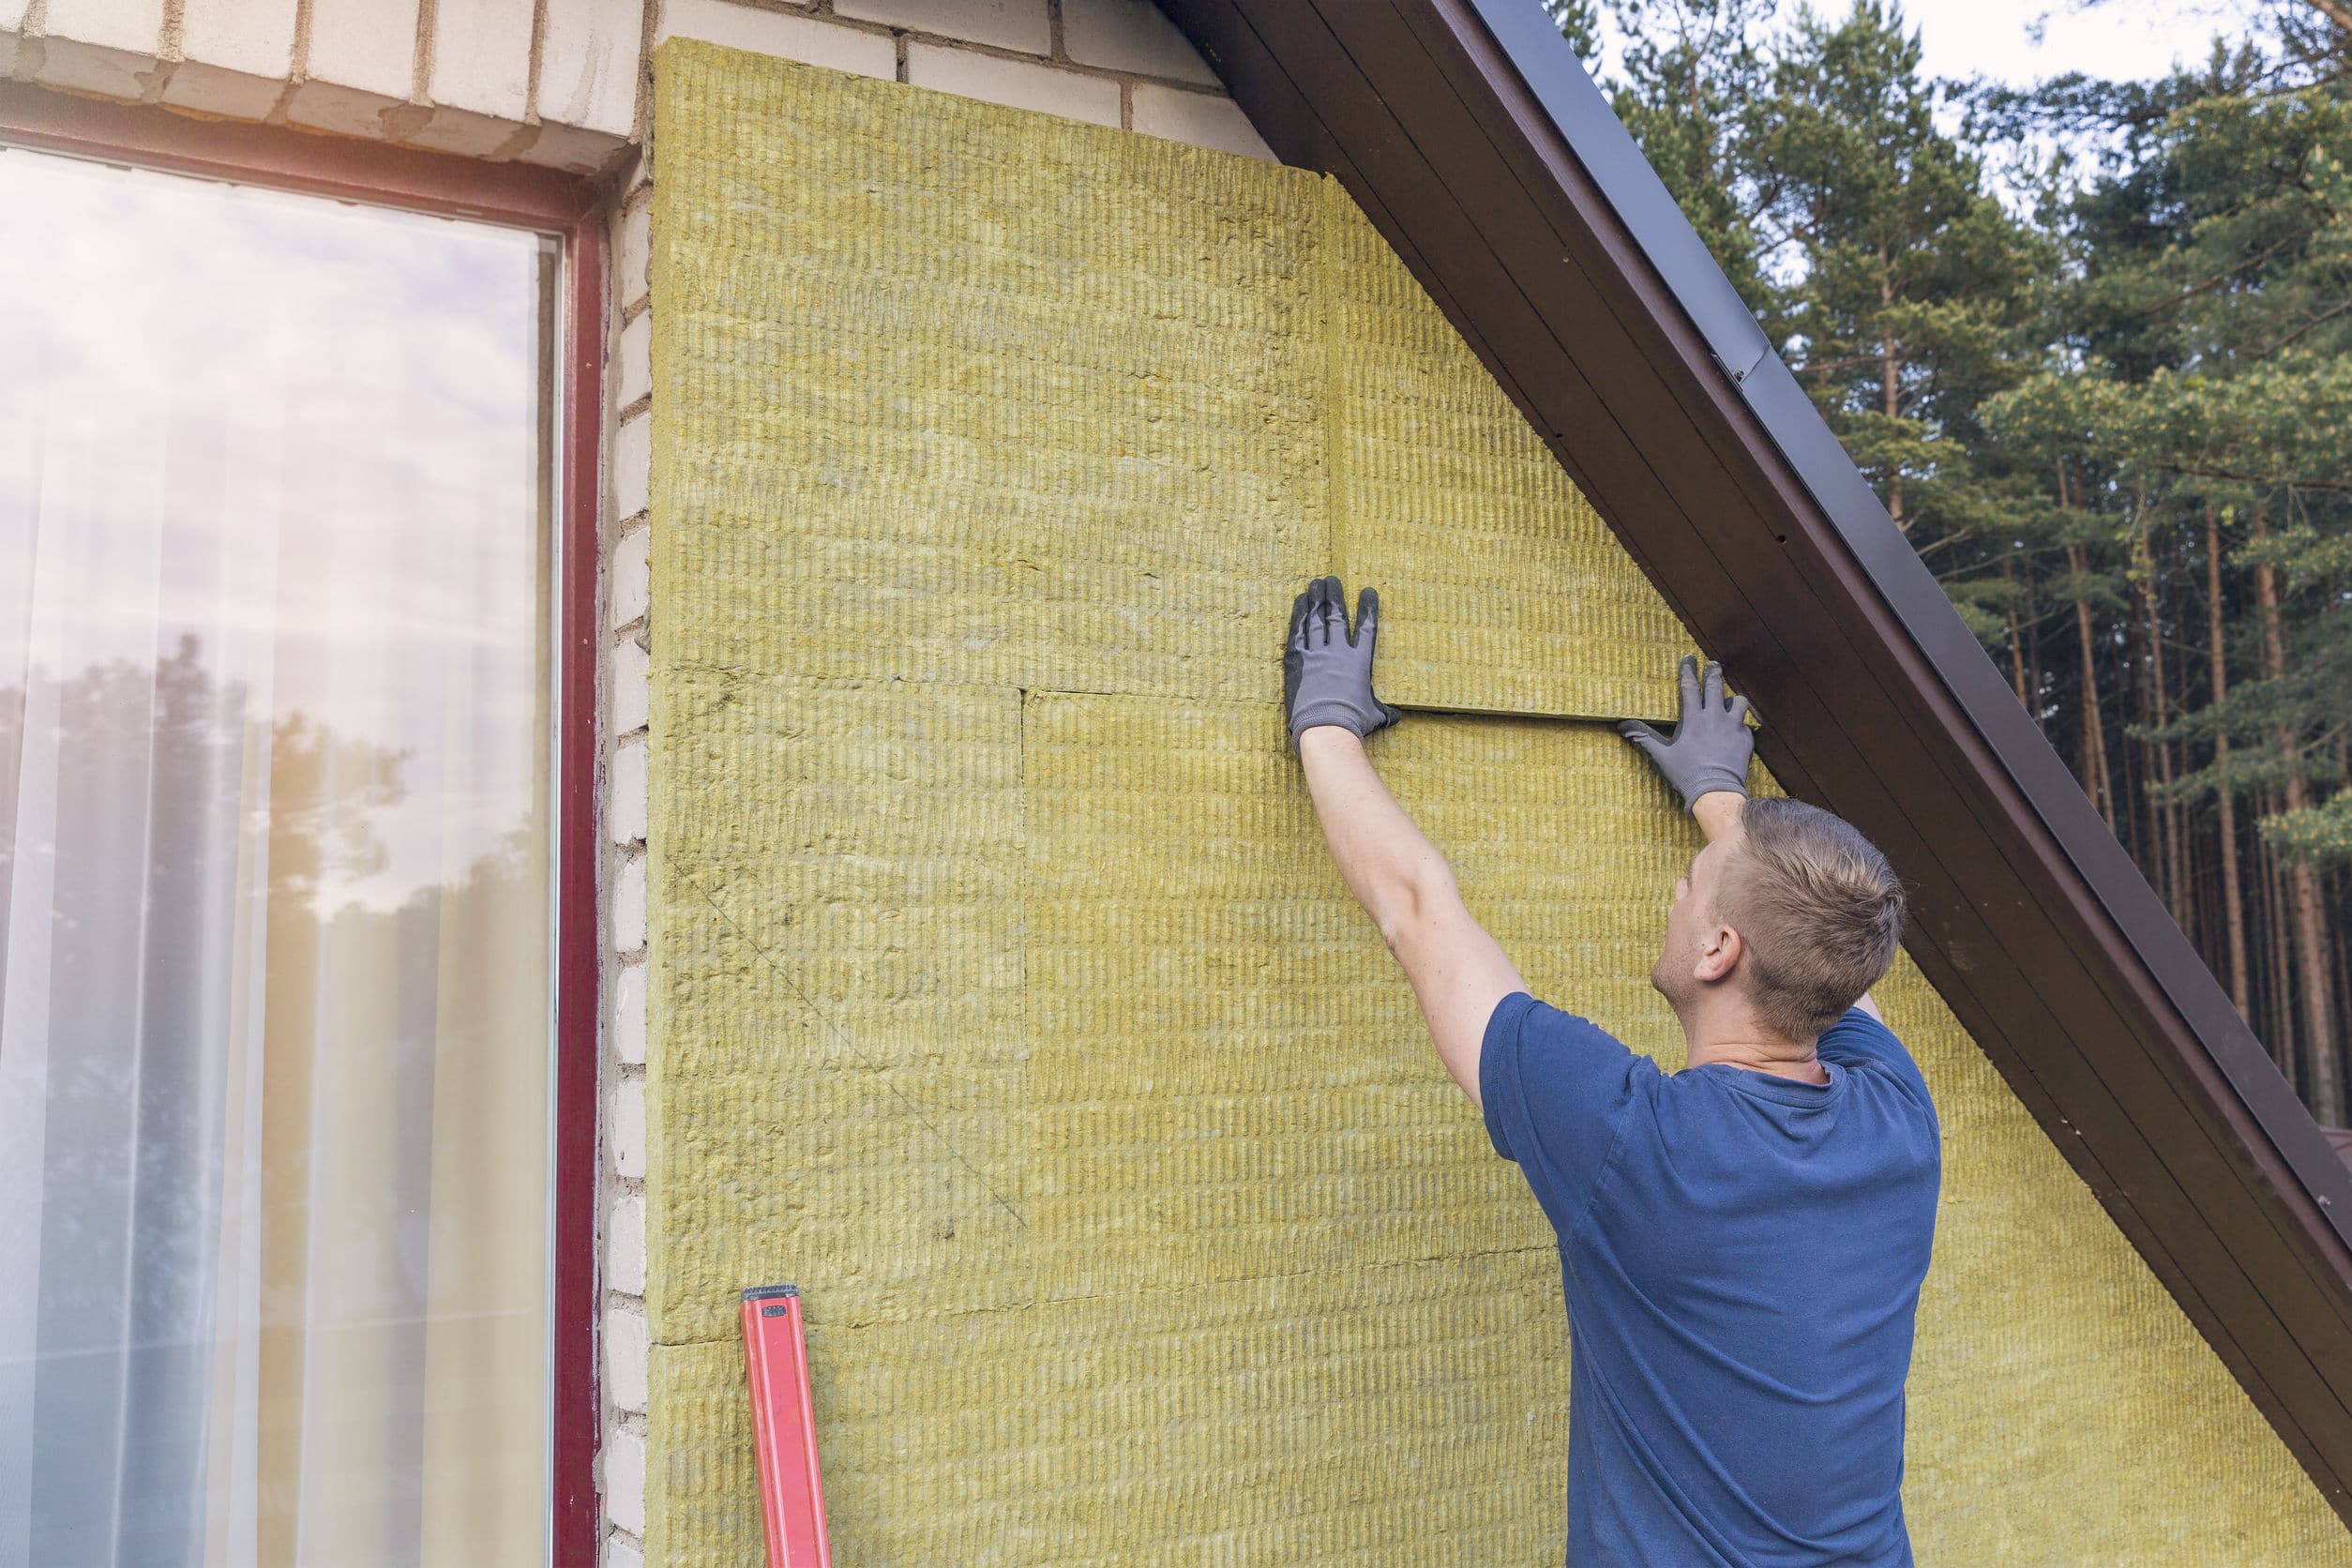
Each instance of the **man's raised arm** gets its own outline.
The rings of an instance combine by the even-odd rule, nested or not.
[[[1349,634],[1343,588],[1337,578],[1320,578],[1296,598],[1284,659],[1286,717],[1325,837],[1344,879],[1404,969],[1443,1063],[1473,1104],[1481,1104],[1479,1063],[1485,1025],[1499,1001],[1526,987],[1513,964],[1463,906],[1450,866],[1391,795],[1365,754],[1364,736],[1398,721],[1403,715],[1372,695],[1370,674],[1379,613],[1377,592],[1367,587],[1360,596],[1356,630]]]

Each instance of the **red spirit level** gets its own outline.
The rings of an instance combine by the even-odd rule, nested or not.
[[[753,1287],[744,1290],[741,1313],[769,1568],[831,1568],[800,1299],[796,1285]]]

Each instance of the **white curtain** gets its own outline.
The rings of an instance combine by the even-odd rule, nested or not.
[[[1,155],[0,512],[0,1567],[537,1563],[546,1553],[549,1322],[548,313],[554,253],[538,236],[10,152]]]

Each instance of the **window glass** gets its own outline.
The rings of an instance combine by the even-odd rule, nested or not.
[[[0,150],[0,1565],[509,1563],[540,1561],[547,1548],[550,1349],[551,329],[558,247],[532,233]]]

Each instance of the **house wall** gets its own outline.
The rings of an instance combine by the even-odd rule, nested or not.
[[[1074,117],[1261,158],[1273,157],[1198,54],[1147,0],[0,0],[0,76],[57,90],[490,159],[535,162],[613,180],[602,604],[609,645],[598,721],[607,761],[600,829],[608,842],[599,900],[611,936],[602,1064],[603,1302],[600,1346],[607,1424],[599,1480],[607,1512],[606,1560],[622,1568],[641,1563],[649,1341],[644,1306],[645,822],[648,612],[646,502],[652,321],[647,272],[651,163],[642,156],[649,104],[647,49],[670,36],[712,39],[744,50]]]
[[[1681,1037],[1645,977],[1692,826],[1602,718],[1664,710],[1686,637],[1482,368],[1336,184],[1304,172],[685,42],[656,52],[650,458],[652,651],[647,1156],[649,1560],[697,1567],[755,1560],[758,1526],[733,1311],[742,1286],[791,1280],[806,1290],[833,1537],[845,1562],[1555,1561],[1564,1528],[1567,1345],[1551,1231],[1434,1059],[1407,987],[1332,867],[1281,731],[1278,642],[1292,594],[1332,565],[1383,591],[1382,679],[1431,706],[1372,742],[1384,779],[1455,864],[1468,901],[1543,997],[1598,1018],[1672,1072]],[[2343,1528],[2282,1442],[1907,958],[1877,991],[1936,1094],[1945,1139],[1943,1198],[1908,1391],[1906,1508],[1922,1562],[2352,1563]]]

